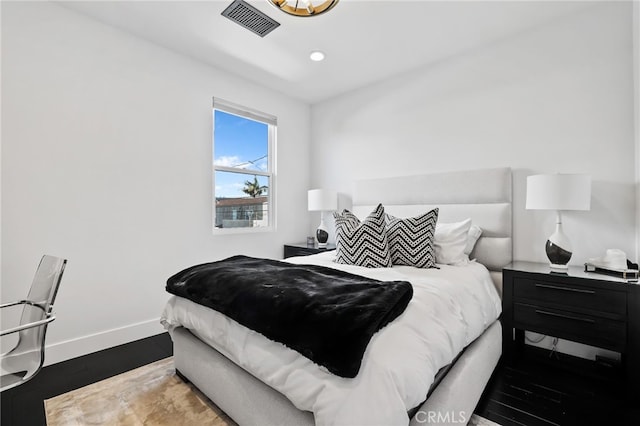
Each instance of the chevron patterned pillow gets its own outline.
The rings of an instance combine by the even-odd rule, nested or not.
[[[386,215],[387,221],[387,232],[392,263],[395,265],[405,265],[423,268],[429,268],[436,267],[436,258],[434,248],[434,235],[439,209],[435,208],[432,210],[419,216],[408,218],[397,218],[388,214]]]
[[[336,246],[336,255],[335,262],[343,264],[347,264],[371,268],[388,267],[392,266],[387,237],[384,207],[380,203],[373,212],[362,222],[350,211],[344,210],[342,214],[335,212],[334,216],[337,231]]]

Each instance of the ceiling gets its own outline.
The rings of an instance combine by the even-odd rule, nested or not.
[[[248,0],[252,5],[280,23],[279,27],[263,38],[220,15],[233,0],[177,1],[82,1],[60,2],[66,7],[155,43],[306,102],[312,104],[402,73],[429,65],[548,23],[591,6],[593,2],[565,1],[458,1],[342,0],[334,9],[323,15],[307,18],[289,16],[277,10],[265,0]],[[315,49],[322,50],[326,55],[324,62],[311,62],[308,54]]]

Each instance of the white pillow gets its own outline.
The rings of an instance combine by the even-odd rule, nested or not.
[[[464,264],[468,262],[468,256],[465,252],[467,245],[468,236],[471,225],[471,219],[465,219],[464,221],[452,223],[438,223],[435,230],[434,243],[436,259],[436,263],[453,265],[460,264]]]
[[[482,233],[482,229],[479,226],[472,224],[469,229],[467,241],[466,246],[463,252],[469,257]]]

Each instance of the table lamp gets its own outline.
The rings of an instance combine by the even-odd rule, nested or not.
[[[561,210],[590,210],[591,190],[591,176],[584,174],[543,174],[527,176],[526,210],[556,210],[557,218],[555,231],[546,242],[545,250],[550,262],[551,271],[566,272],[568,263],[572,255],[572,247],[568,238],[564,233],[562,229]]]
[[[327,246],[328,234],[326,226],[324,222],[324,212],[336,210],[337,208],[337,192],[321,189],[313,189],[308,191],[308,211],[320,211],[320,224],[316,231],[316,237],[318,241],[318,247],[322,248]]]

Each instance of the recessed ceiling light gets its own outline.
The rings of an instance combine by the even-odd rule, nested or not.
[[[321,51],[312,51],[310,54],[310,59],[313,61],[317,61],[315,62],[321,61],[325,59],[325,54]]]

